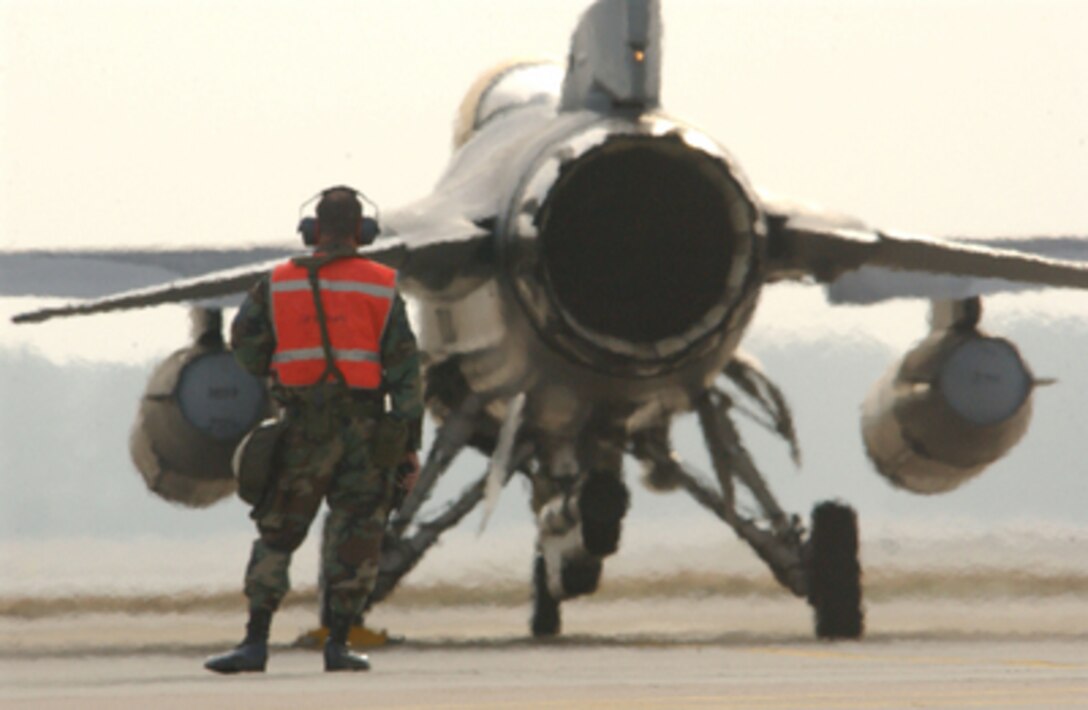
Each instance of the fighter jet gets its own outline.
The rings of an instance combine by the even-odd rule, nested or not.
[[[863,406],[862,439],[875,469],[893,485],[922,495],[949,492],[1004,456],[1028,430],[1035,378],[1012,343],[980,329],[982,295],[1029,286],[1088,288],[1088,239],[1038,237],[1001,245],[900,234],[759,193],[716,139],[668,114],[661,105],[662,20],[659,0],[596,0],[584,13],[573,35],[567,63],[510,62],[486,71],[467,93],[459,110],[450,162],[433,193],[381,219],[381,236],[361,253],[399,269],[399,287],[409,297],[425,361],[427,407],[437,426],[418,485],[392,520],[373,603],[380,602],[444,532],[480,505],[489,507],[512,476],[529,480],[536,526],[531,633],[543,637],[561,632],[561,602],[596,590],[604,561],[618,549],[629,496],[622,469],[626,454],[641,462],[644,482],[655,489],[683,491],[724,522],[763,560],[780,584],[812,605],[818,637],[859,638],[864,628],[857,515],[837,500],[816,505],[808,521],[782,508],[743,443],[735,420],[741,411],[753,412],[799,454],[786,396],[740,348],[764,289],[789,280],[824,284],[833,303],[877,303],[894,297],[932,300],[931,332],[876,383]],[[170,500],[203,507],[234,492],[230,458],[238,442],[270,409],[264,385],[237,368],[221,337],[221,303],[238,297],[289,252],[71,253],[68,258],[155,265],[187,277],[23,314],[17,323],[179,302],[194,303],[194,341],[161,364],[151,376],[132,437],[132,458],[152,490]],[[420,511],[457,455],[471,446],[491,459],[480,478],[428,518]],[[710,477],[686,463],[669,442],[673,420],[694,412],[714,468]],[[71,283],[55,258],[41,252],[0,256],[4,272],[25,274],[38,295],[48,283]]]

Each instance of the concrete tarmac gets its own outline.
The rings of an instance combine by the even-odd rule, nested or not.
[[[1030,601],[989,600],[971,604],[904,600],[869,604],[867,638],[861,642],[829,643],[812,640],[806,605],[792,599],[673,599],[657,602],[577,602],[564,606],[564,636],[549,642],[532,641],[525,632],[526,607],[378,608],[371,621],[409,638],[371,651],[374,671],[357,674],[324,674],[319,653],[290,647],[293,636],[313,622],[312,612],[292,608],[276,618],[269,672],[226,678],[202,669],[203,656],[229,647],[240,637],[241,614],[108,615],[0,621],[0,708],[207,708],[239,709],[441,708],[1088,708],[1088,604],[1080,597]]]

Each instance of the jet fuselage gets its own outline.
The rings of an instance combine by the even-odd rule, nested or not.
[[[510,106],[479,129],[454,156],[435,193],[455,197],[491,229],[489,269],[421,282],[408,279],[401,285],[416,298],[415,311],[422,347],[436,364],[454,356],[470,390],[483,394],[529,392],[530,412],[540,411],[539,426],[557,433],[578,425],[573,413],[587,411],[586,403],[632,412],[650,403],[671,411],[686,409],[731,357],[753,313],[764,277],[765,226],[757,201],[727,154],[710,138],[662,114],[605,115],[589,112],[556,114],[555,97],[536,97],[517,106]]]

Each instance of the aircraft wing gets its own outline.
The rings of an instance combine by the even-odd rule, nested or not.
[[[33,323],[60,317],[86,315],[153,306],[169,303],[207,301],[243,293],[285,258],[285,253],[270,259],[143,288],[125,290],[98,298],[19,314],[12,319],[17,323]],[[359,254],[396,268],[409,275],[437,262],[455,264],[479,247],[484,237],[491,235],[488,230],[466,221],[446,221],[428,225],[418,224],[412,231],[381,238],[372,245],[359,249]]]
[[[828,299],[834,303],[867,304],[895,298],[922,298],[938,300],[958,300],[992,293],[1044,287],[1088,288],[1088,237],[1035,237],[1007,239],[946,239],[879,231],[867,227],[853,218],[786,205],[769,204],[768,208],[770,272],[769,281],[810,278],[827,285]]]

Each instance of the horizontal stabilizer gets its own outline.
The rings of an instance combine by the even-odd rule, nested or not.
[[[96,298],[123,291],[147,287],[168,281],[290,256],[294,251],[286,248],[269,246],[223,249],[192,248],[147,249],[48,250],[0,251],[0,296],[30,296],[72,298]]]
[[[276,258],[149,287],[127,290],[99,298],[18,314],[12,320],[17,323],[35,323],[59,317],[86,315],[153,306],[170,303],[207,301],[244,293],[286,257],[282,255]],[[458,253],[469,253],[464,244],[474,245],[490,232],[466,222],[453,225],[437,224],[399,235],[382,238],[373,244],[358,250],[359,254],[400,270],[404,274],[412,275],[413,269],[439,258],[452,262]]]
[[[880,232],[845,223],[841,218],[821,219],[820,215],[771,214],[770,219],[770,281],[806,277],[828,285],[829,299],[836,303],[872,303],[893,298],[961,299],[1003,291],[1044,287],[1088,288],[1088,238],[1056,237],[1023,238],[1011,240],[943,240],[930,237]],[[1020,249],[1006,248],[1007,243]]]
[[[176,281],[152,287],[131,290],[100,298],[18,314],[11,319],[16,323],[36,323],[60,317],[87,315],[139,308],[171,303],[208,300],[245,292],[275,265],[282,260],[277,259],[253,265],[220,271],[198,277]]]
[[[995,278],[968,277],[912,271],[897,271],[881,267],[866,266],[845,274],[826,286],[829,302],[862,305],[897,298],[924,298],[940,300],[959,300],[999,293],[1023,291],[1041,288],[1044,284]],[[966,239],[955,243],[979,244],[998,249],[1069,261],[1088,262],[1088,238],[1058,237],[1040,237],[1033,239],[1016,238],[985,240]]]

